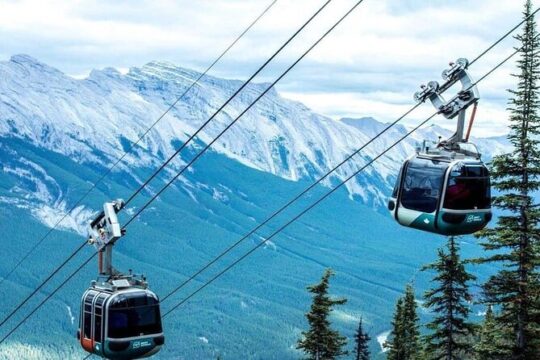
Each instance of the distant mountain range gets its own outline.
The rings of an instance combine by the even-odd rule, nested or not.
[[[369,325],[374,338],[388,330],[393,303],[408,280],[415,277],[419,295],[428,286],[429,274],[418,274],[418,267],[433,258],[443,239],[399,227],[385,214],[385,203],[402,160],[411,154],[421,140],[450,136],[448,131],[434,125],[418,131],[357,177],[341,191],[275,239],[237,270],[207,289],[183,311],[177,311],[168,324],[167,346],[158,357],[175,359],[214,358],[219,354],[225,359],[284,359],[300,357],[293,345],[304,325],[303,314],[310,301],[303,287],[317,280],[325,266],[337,269],[334,291],[349,298],[349,304],[334,315],[337,326],[351,337],[360,314]],[[92,71],[86,79],[75,79],[25,54],[0,63],[0,218],[6,234],[0,242],[10,259],[0,264],[0,276],[5,274],[17,261],[76,201],[200,74],[168,63],[152,62],[123,74],[112,68]],[[371,118],[334,120],[316,113],[300,103],[283,98],[273,90],[224,135],[204,157],[140,217],[117,247],[120,266],[145,272],[161,296],[307,186],[387,126]],[[86,232],[86,222],[105,200],[129,196],[138,184],[200,126],[243,82],[205,76],[120,164],[116,170],[68,217],[46,243],[6,282],[5,307],[0,310],[1,318],[66,255]],[[0,358],[17,353],[29,358],[78,358],[82,355],[72,337],[77,325],[79,295],[95,272],[92,267],[76,280],[13,338],[9,348],[0,346]],[[269,85],[251,83],[154,182],[127,213],[133,212],[142,201],[191,158]],[[409,130],[398,124],[296,205],[259,232],[240,249],[246,250],[320,195],[374,157]],[[504,138],[474,139],[486,159],[511,148]],[[470,239],[463,239],[463,252],[468,257],[481,251]],[[381,346],[373,339],[372,350],[379,354]],[[478,268],[480,278],[489,272],[489,268]],[[49,328],[60,329],[47,339]],[[234,259],[227,256],[221,266]]]

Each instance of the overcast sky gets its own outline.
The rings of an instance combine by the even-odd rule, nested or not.
[[[355,12],[289,74],[278,87],[278,91],[290,98],[300,100],[316,111],[334,118],[372,116],[381,121],[393,121],[413,104],[412,96],[422,82],[440,79],[440,74],[449,62],[459,57],[473,58],[521,19],[523,0],[365,0]],[[273,0],[170,0],[76,0],[64,1],[26,0],[0,0],[0,62],[15,54],[28,54],[72,76],[83,77],[93,69],[111,66],[123,70],[155,60],[166,60],[185,67],[203,70],[256,18]],[[212,71],[212,75],[246,80],[325,0],[277,0],[276,4]],[[507,114],[505,110],[508,96],[505,90],[514,86],[515,81],[510,75],[516,65],[514,60],[478,86],[482,96],[474,135],[480,136],[506,134]],[[276,60],[257,80],[270,81],[308,47],[345,12],[354,4],[357,0],[333,0],[323,12]],[[517,42],[510,37],[470,69],[477,79],[512,51]],[[432,113],[433,109],[427,104],[407,119],[409,125]],[[437,124],[452,127],[452,122],[439,118]],[[538,7],[540,0],[532,2]]]

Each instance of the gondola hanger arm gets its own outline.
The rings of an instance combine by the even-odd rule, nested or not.
[[[123,208],[125,204],[122,198],[114,201],[104,203],[103,209],[89,225],[89,235],[88,242],[96,247],[98,254],[98,266],[99,274],[104,275],[113,276],[119,274],[112,265],[112,249],[115,242],[124,235],[126,230],[122,228],[118,219],[118,212]]]

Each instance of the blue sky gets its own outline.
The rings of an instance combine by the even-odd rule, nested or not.
[[[278,90],[288,97],[302,101],[315,110],[334,118],[372,116],[383,121],[392,121],[412,105],[412,95],[421,83],[440,79],[440,74],[448,62],[460,57],[473,58],[521,18],[522,0],[453,0],[365,0],[362,5],[279,85]],[[0,0],[0,60],[7,60],[13,54],[26,53],[73,76],[83,77],[93,69],[110,66],[125,70],[155,60],[166,60],[182,66],[202,70],[273,0],[184,0],[180,1],[158,0],[76,0],[70,1]],[[215,68],[211,74],[230,78],[245,79],[325,1],[321,0],[278,0],[268,13]],[[513,61],[480,85],[482,97],[477,120],[476,136],[499,135],[506,133],[506,89],[513,87],[514,81],[510,75],[514,67]],[[354,4],[355,0],[334,0],[321,15],[257,80],[269,81],[299,55],[343,13]],[[516,42],[509,38],[470,70],[477,78],[511,52]],[[406,120],[410,125],[430,114],[433,109],[426,105]],[[438,119],[438,125],[453,127],[453,122]],[[540,0],[532,2],[537,7]]]

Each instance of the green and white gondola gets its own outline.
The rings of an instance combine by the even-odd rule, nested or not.
[[[492,217],[489,171],[480,159],[468,158],[455,153],[453,158],[426,154],[418,154],[405,161],[401,169],[392,196],[388,203],[388,207],[396,221],[404,226],[448,236],[470,234],[483,229]]]

